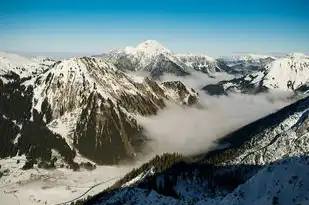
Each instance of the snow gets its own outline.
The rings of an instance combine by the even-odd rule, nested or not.
[[[185,58],[199,58],[203,59],[202,58],[207,60],[208,61],[212,62],[216,61],[216,59],[212,57],[202,54],[185,53],[184,53],[176,53],[175,55],[176,57]]]
[[[262,132],[251,137],[252,141],[250,141],[244,150],[239,155],[225,164],[247,164],[262,165],[276,161],[281,159],[285,157],[289,157],[300,156],[304,153],[309,152],[309,144],[307,143],[309,139],[309,134],[300,130],[299,131],[299,127],[304,124],[304,128],[308,127],[308,109],[302,109],[304,110],[293,113],[287,118],[277,125],[268,129],[261,131]]]
[[[264,87],[271,91],[275,90],[277,91],[290,92],[294,92],[298,88],[303,85],[309,84],[309,57],[304,54],[298,53],[293,53],[272,61],[265,64],[264,68],[260,70],[247,75],[242,78],[237,78],[241,81],[235,86],[242,88],[242,83],[252,85],[256,88],[260,88]]]
[[[267,70],[268,72],[263,83],[267,87],[274,89],[278,89],[287,91],[293,89],[287,85],[290,81],[293,85],[294,90],[295,89],[300,86],[309,82],[309,58],[303,54],[294,53],[286,56],[286,57],[278,59],[274,61],[268,66]]]
[[[218,65],[218,64],[217,60],[213,58],[206,55],[200,54],[196,54],[178,53],[179,54],[175,53],[174,56],[184,62],[186,66],[188,66],[191,70],[195,70],[204,72],[209,73],[216,73],[217,70],[221,70],[221,69]]]
[[[17,73],[21,78],[28,77],[32,77],[33,75],[37,75],[47,68],[52,64],[50,63],[45,63],[34,61],[25,57],[10,53],[2,52],[0,52],[0,75],[3,75],[12,71],[13,72]]]
[[[64,138],[70,147],[73,148],[73,133],[75,129],[78,116],[81,112],[81,110],[79,109],[77,109],[72,112],[68,112],[66,113],[62,116],[54,120],[47,125],[47,126],[51,131],[60,135]]]
[[[306,59],[307,58],[308,60],[309,57],[303,53],[295,52],[296,53],[291,53],[287,55],[287,57],[294,58],[299,60],[302,59]]]
[[[273,56],[266,55],[256,54],[248,54],[248,56],[246,57],[242,57],[244,58],[256,60],[270,58],[277,59]]]
[[[235,84],[230,82],[223,84],[223,88],[226,89],[228,89],[230,87],[235,86]]]
[[[260,71],[251,75],[256,77],[251,81],[251,83],[256,85],[257,84],[263,79],[264,75],[262,71]]]
[[[156,41],[154,40],[148,40],[139,44],[135,47],[126,47],[121,51],[118,52],[123,52],[129,55],[134,55],[143,58],[145,58],[144,61],[152,59],[161,53],[170,53],[170,51],[162,45]],[[143,63],[146,64],[148,63]]]
[[[66,202],[76,198],[87,192],[87,193],[84,197],[91,195],[95,195],[114,183],[128,172],[133,167],[125,166],[121,167],[115,166],[97,166],[97,168],[91,171],[83,170],[74,172],[74,171],[64,168],[59,168],[52,170],[46,170],[37,168],[28,170],[22,170],[21,168],[25,161],[25,156],[15,157],[9,159],[0,159],[1,170],[9,169],[9,176],[4,175],[0,179],[0,197],[1,203],[6,204],[15,205],[21,204],[25,205],[36,204],[54,204]],[[16,164],[17,160],[21,160],[19,164]],[[87,191],[94,186],[96,186],[88,192]]]
[[[199,70],[205,72],[212,73],[219,69],[220,69],[217,63],[217,60],[213,58],[206,55],[200,54],[174,53],[156,41],[154,40],[148,40],[141,43],[135,47],[126,47],[117,51],[111,51],[109,54],[111,61],[126,65],[128,60],[130,66],[128,69],[136,71],[144,71],[146,67],[148,72],[156,73],[156,69],[160,70],[163,69],[167,69],[163,72],[169,73],[168,68],[162,67],[162,63],[167,60],[178,66],[182,73],[185,72],[190,72],[194,70]],[[157,72],[160,73],[160,71]]]
[[[258,170],[257,173],[233,190],[228,191],[220,190],[216,190],[217,193],[214,197],[211,193],[209,196],[205,190],[207,186],[207,180],[201,180],[195,179],[194,175],[190,178],[178,178],[177,183],[174,187],[174,189],[181,197],[178,199],[160,194],[153,190],[150,190],[133,187],[129,188],[123,188],[110,195],[104,196],[94,204],[98,205],[109,204],[136,204],[140,205],[145,204],[183,204],[212,205],[245,205],[250,204],[254,205],[267,204],[280,204],[284,205],[297,204],[309,204],[309,182],[308,178],[309,172],[308,166],[309,162],[309,157],[293,157],[280,160],[272,164],[267,165]]]
[[[8,60],[13,62],[17,65],[29,64],[33,62],[30,59],[20,56],[16,54],[4,52],[0,52],[0,57]]]
[[[61,61],[41,76],[41,84],[34,87],[34,100],[35,98],[34,108],[39,111],[43,101],[47,98],[53,110],[53,117],[56,118],[60,117],[60,111],[63,110],[70,112],[77,112],[76,116],[79,115],[78,110],[80,111],[85,102],[83,99],[87,99],[91,92],[95,91],[96,92],[106,99],[109,99],[116,103],[122,94],[134,95],[139,94],[143,96],[149,96],[149,90],[154,97],[160,98],[164,97],[153,92],[151,86],[146,82],[144,77],[133,76],[132,74],[127,74],[119,70],[109,63],[97,58],[83,57],[85,58],[73,58]],[[168,95],[167,98],[176,102],[179,101],[179,95]],[[167,94],[172,93],[173,89],[168,89],[163,86],[159,86],[165,90]],[[48,77],[51,82],[47,82]],[[139,87],[135,87],[138,83]]]
[[[277,164],[273,165],[269,165],[262,170],[254,176],[244,184],[239,186],[234,192],[230,194],[222,200],[220,204],[229,204],[232,200],[234,204],[250,204],[254,205],[267,204],[273,204],[274,198],[277,197],[280,205],[303,204],[309,204],[308,195],[309,197],[309,182],[308,178],[309,174],[308,163],[308,159],[298,158],[289,158],[291,159],[280,160]],[[243,198],[239,197],[238,193],[243,193]]]
[[[228,60],[237,61],[260,61],[260,60],[269,58],[276,59],[276,57],[268,55],[260,54],[246,54],[248,55],[238,56],[233,56],[229,58],[227,58]]]
[[[141,181],[145,178],[149,176],[151,176],[155,173],[154,171],[154,167],[152,167],[152,168],[147,171],[147,172],[139,174],[138,176],[127,182],[123,185],[121,186],[124,187],[128,187]]]
[[[170,51],[162,45],[156,41],[154,40],[148,40],[139,44],[136,48],[137,52],[143,52],[151,54],[156,55],[160,53],[169,53]]]

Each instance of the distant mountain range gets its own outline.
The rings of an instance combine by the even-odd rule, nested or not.
[[[206,85],[203,89],[208,93],[212,95],[217,95],[226,94],[229,92],[256,93],[264,92],[270,90],[302,92],[306,92],[308,87],[309,77],[309,57],[303,54],[299,53],[293,53],[281,58],[277,59],[270,62],[263,66],[262,68],[241,77],[232,79],[233,80],[222,81],[216,84]]]
[[[224,62],[219,62],[215,59],[205,55],[182,54],[178,53],[173,53],[169,50],[156,41],[152,40],[147,41],[143,42],[136,47],[127,47],[123,49],[113,51],[109,53],[100,56],[112,63],[118,68],[123,70],[136,71],[143,71],[148,72],[151,77],[156,79],[166,73],[173,74],[177,76],[184,76],[188,75],[193,71],[200,71],[210,75],[215,72],[221,72],[228,71],[228,67],[226,66]]]

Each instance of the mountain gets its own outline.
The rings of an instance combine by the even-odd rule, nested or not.
[[[156,41],[152,40],[148,40],[141,43],[136,47],[127,47],[122,50],[118,50],[108,53],[108,57],[104,56],[103,58],[107,59],[111,62],[118,68],[123,70],[134,71],[144,71],[149,72],[151,77],[155,78],[159,77],[165,73],[172,73],[176,75],[182,76],[189,75],[188,68],[184,63],[174,56],[173,56],[169,50]]]
[[[218,61],[218,60],[208,56],[204,55],[187,54],[183,54],[179,53],[180,54],[175,54],[178,58],[186,64],[192,70],[200,71],[202,72],[210,75],[216,72],[229,72],[230,70],[228,66],[222,61]]]
[[[305,86],[309,81],[309,57],[303,54],[299,53],[293,53],[281,58],[280,58],[268,64],[261,70],[241,77],[226,81],[222,81],[216,84],[207,85],[203,88],[207,93],[215,95],[225,94],[230,91],[234,92],[253,93],[257,93],[266,91],[270,90],[289,91],[300,91],[304,92]]]
[[[144,71],[149,73],[150,77],[157,79],[161,76],[166,73],[171,74],[178,76],[183,76],[190,75],[190,72],[195,71],[200,71],[205,73],[210,74],[214,72],[222,72],[227,66],[223,62],[219,63],[214,59],[210,57],[204,55],[182,54],[173,53],[169,50],[156,41],[152,40],[148,40],[141,43],[136,47],[127,47],[121,50],[114,50],[107,54],[102,54],[101,57],[115,65],[119,69],[131,71]]]
[[[236,56],[225,58],[220,58],[220,60],[230,67],[230,69],[233,73],[234,74],[238,74],[245,75],[258,71],[262,69],[268,64],[272,62],[277,59],[276,57],[264,55],[254,54],[247,54],[249,55],[241,56]]]
[[[60,163],[67,164],[73,169],[79,165],[73,160],[77,154],[100,164],[115,164],[123,160],[132,159],[141,152],[144,144],[147,139],[143,134],[143,129],[138,122],[138,117],[154,115],[168,103],[174,103],[184,106],[190,106],[198,102],[198,94],[192,89],[188,88],[178,81],[167,82],[159,84],[147,78],[137,77],[128,75],[101,59],[86,57],[79,57],[56,62],[45,70],[45,65],[41,63],[36,64],[37,68],[45,71],[32,76],[26,77],[17,73],[15,67],[11,66],[10,70],[1,76],[4,80],[0,80],[0,133],[5,133],[0,147],[0,158],[24,154],[27,158],[26,168],[30,168],[35,164],[40,164],[46,166],[53,166]],[[20,64],[21,71],[27,68],[28,64]]]
[[[45,56],[33,56],[35,57],[31,57],[30,60],[43,64],[50,64],[50,65],[55,63],[57,61],[53,59]]]
[[[309,159],[308,155],[309,147],[308,141],[309,137],[309,96],[296,102],[268,116],[249,124],[218,140],[218,144],[225,145],[223,149],[216,150],[196,156],[185,157],[178,154],[165,154],[154,158],[137,169],[133,170],[109,189],[85,202],[85,204],[95,204],[99,205],[108,204],[214,204],[218,205],[233,204],[309,204],[309,182],[309,171],[308,167]]]
[[[21,77],[31,77],[36,76],[41,73],[45,71],[48,67],[54,63],[54,61],[50,59],[49,61],[38,61],[26,58],[22,56],[15,54],[4,52],[0,52],[0,75],[2,75],[6,74],[10,72],[13,72],[17,74]]]

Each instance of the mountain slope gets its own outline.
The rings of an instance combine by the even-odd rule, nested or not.
[[[244,168],[244,166],[234,167],[234,171],[238,169],[241,172],[252,169],[256,169],[256,174],[250,177],[244,182],[240,173],[238,177],[235,173],[220,173],[220,171],[211,172],[210,176],[204,177],[205,178],[196,176],[188,177],[191,172],[182,174],[176,179],[171,175],[159,176],[156,183],[161,183],[162,188],[155,190],[137,187],[127,187],[117,191],[112,191],[95,200],[90,200],[84,204],[97,204],[95,205],[112,204],[180,204],[226,205],[255,204],[308,204],[308,195],[309,181],[307,177],[309,173],[308,164],[308,157],[302,157],[300,158],[291,158],[279,161],[272,164],[260,167],[250,167]],[[233,184],[238,188],[227,187]],[[175,185],[168,185],[174,180]],[[165,189],[165,194],[159,193]],[[207,181],[207,177],[212,178]],[[198,173],[197,169],[194,173]]]
[[[37,61],[20,56],[19,55],[5,52],[0,52],[0,76],[3,75],[13,72],[17,74],[22,78],[29,77],[34,77],[48,69],[48,67],[52,65],[54,62],[53,60],[49,59],[49,61]],[[6,80],[3,77],[2,80]]]
[[[150,204],[225,204],[274,204],[308,204],[308,191],[309,181],[307,176],[309,172],[308,165],[309,141],[309,96],[272,114],[248,125],[234,132],[218,141],[219,145],[230,145],[226,148],[212,151],[203,155],[188,157],[172,154],[167,154],[157,157],[128,174],[110,189],[90,200],[85,204],[114,204],[121,203],[128,204],[132,203],[141,204],[145,203]]]
[[[247,75],[243,77],[237,78],[227,81],[222,81],[217,84],[206,85],[203,89],[210,94],[225,94],[230,91],[235,92],[252,93],[256,93],[263,92],[269,90],[290,91],[294,91],[309,82],[309,57],[303,54],[295,53],[294,54],[290,54],[285,57],[276,60],[268,64],[261,70]]]
[[[101,164],[114,164],[126,159],[131,159],[141,151],[146,139],[137,120],[139,116],[147,116],[156,114],[159,109],[163,109],[167,102],[188,106],[198,102],[197,94],[193,89],[189,89],[180,82],[170,82],[161,85],[146,78],[130,76],[117,69],[112,65],[96,58],[84,57],[80,58],[73,58],[57,62],[35,78],[22,78],[17,74],[13,73],[4,75],[7,81],[0,80],[1,96],[0,100],[1,122],[0,131],[6,139],[3,144],[3,152],[6,156],[14,156],[18,153],[27,155],[30,164],[37,164],[37,160],[50,162],[55,160],[63,160],[75,167],[74,158],[76,154],[81,155]],[[16,125],[16,127],[6,128],[8,124]],[[59,155],[56,159],[54,154],[55,150]]]

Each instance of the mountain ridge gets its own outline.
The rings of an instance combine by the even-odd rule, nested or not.
[[[292,53],[282,58],[277,59],[267,64],[263,69],[244,76],[227,81],[222,81],[216,84],[211,84],[204,87],[203,89],[210,94],[226,94],[229,92],[256,93],[274,90],[283,91],[290,91],[294,92],[300,87],[308,83],[309,79],[309,59],[306,55],[297,53],[296,55]]]

